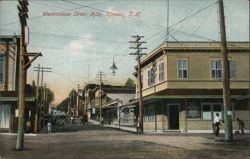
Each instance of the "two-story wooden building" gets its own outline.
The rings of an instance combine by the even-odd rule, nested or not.
[[[18,116],[18,65],[18,61],[20,46],[20,36],[0,36],[0,132],[17,132]],[[33,120],[34,122],[34,108],[35,100],[34,93],[32,98],[31,91],[27,91],[29,87],[26,87],[25,102],[25,115],[26,121],[29,117],[32,123],[32,127],[34,125]],[[29,61],[28,57],[25,57],[26,61]]]
[[[211,124],[217,111],[222,119],[223,112],[222,79],[222,59],[220,47],[220,43],[216,42],[169,42],[164,43],[144,57],[141,61],[141,66],[142,88],[144,111],[144,130],[163,131],[173,130],[184,131],[196,131],[211,130]],[[245,122],[246,129],[249,129],[250,107],[248,104],[249,93],[248,95],[249,83],[249,42],[229,42],[228,47],[230,71],[230,77],[231,99],[232,104],[230,113],[232,113],[234,129],[237,129],[236,119],[239,118]]]

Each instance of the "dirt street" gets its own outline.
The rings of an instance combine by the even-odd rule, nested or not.
[[[209,159],[250,159],[250,140],[249,135],[237,136],[237,140],[232,143],[225,143],[223,140],[223,136],[216,138],[211,134],[195,134],[175,133],[153,134],[148,134],[140,135],[128,132],[116,130],[111,128],[107,128],[96,125],[88,125],[68,124],[63,128],[51,134],[41,133],[36,136],[29,135],[25,137],[25,150],[21,152],[15,151],[16,135],[0,135],[0,141],[1,145],[0,158],[13,159],[95,159],[127,159],[131,158],[136,159],[154,159],[200,159],[204,158]]]

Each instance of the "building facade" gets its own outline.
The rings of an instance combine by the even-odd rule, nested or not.
[[[133,87],[119,86],[103,85],[101,91],[99,85],[89,85],[89,86],[85,88],[89,88],[86,92],[86,104],[88,112],[89,118],[99,121],[100,121],[100,112],[102,112],[102,116],[104,124],[118,124],[119,120],[119,116],[121,112],[120,109],[124,103],[128,103],[130,99],[134,99],[135,95],[135,88]]]
[[[0,36],[0,132],[17,132],[18,116],[18,63],[18,59],[20,47],[20,36]],[[26,86],[25,102],[25,120],[31,120],[33,128],[34,124],[34,114],[35,108],[34,110],[35,98],[32,94],[30,88]],[[28,59],[26,57],[26,62]]]
[[[180,131],[196,131],[211,130],[211,124],[217,112],[222,120],[223,115],[222,80],[222,61],[220,47],[220,43],[216,42],[168,42],[161,45],[146,56],[141,61],[142,92],[143,96],[144,114],[144,130],[161,131],[175,130]],[[228,42],[228,52],[230,71],[230,84],[231,100],[232,104],[228,113],[232,113],[233,123],[233,129],[239,129],[236,120],[238,118],[244,121],[246,129],[249,129],[250,107],[248,103],[249,96],[248,92],[249,86],[249,42]]]

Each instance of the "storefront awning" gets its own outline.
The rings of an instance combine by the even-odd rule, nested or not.
[[[18,101],[18,97],[0,97],[0,101],[3,102],[17,102]],[[25,101],[28,102],[32,102],[36,101],[36,98],[34,97],[25,97]]]
[[[156,96],[151,96],[143,97],[143,104],[147,104],[150,103],[163,99],[198,99],[203,98],[212,99],[216,99],[221,98],[222,100],[223,96],[221,95],[158,95]],[[128,108],[135,107],[138,103],[138,99],[136,99],[132,101],[123,105],[122,107],[127,107],[125,108],[130,107]],[[237,95],[231,95],[230,97],[237,100],[240,99],[248,97],[249,96]]]

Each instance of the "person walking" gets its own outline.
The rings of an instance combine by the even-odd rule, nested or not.
[[[241,132],[241,134],[244,134],[244,129],[245,125],[243,121],[238,118],[237,117],[237,121],[239,125],[239,129]]]
[[[214,119],[215,135],[215,136],[219,136],[220,126],[220,124],[219,113],[216,113],[216,115]]]
[[[28,119],[26,123],[26,132],[29,133],[30,133],[31,127],[31,123],[29,119]]]
[[[52,125],[50,121],[47,123],[48,133],[48,134],[51,133]]]

